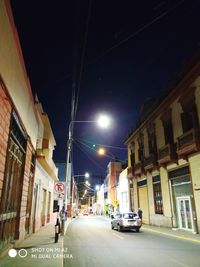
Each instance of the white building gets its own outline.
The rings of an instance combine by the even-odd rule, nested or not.
[[[130,211],[131,207],[130,206],[130,189],[129,180],[127,176],[127,168],[121,172],[119,176],[119,183],[117,191],[117,199],[119,203],[119,211],[122,212],[126,212]]]

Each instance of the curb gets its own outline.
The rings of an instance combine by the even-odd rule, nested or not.
[[[142,227],[143,230],[153,232],[157,234],[159,234],[167,236],[176,238],[184,240],[193,242],[198,243],[200,244],[200,240],[198,239],[193,238],[189,237],[186,237],[182,235],[177,235],[170,233],[163,232],[161,231],[148,228]]]

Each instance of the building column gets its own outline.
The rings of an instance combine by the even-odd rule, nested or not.
[[[172,217],[173,211],[172,198],[171,196],[169,184],[168,173],[165,167],[160,167],[160,173],[161,189],[162,193],[163,207],[163,214],[165,217],[166,223],[165,223],[167,227],[172,227],[174,222],[173,223],[174,215]]]

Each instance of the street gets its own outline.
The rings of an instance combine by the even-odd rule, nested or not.
[[[141,228],[141,232],[137,233],[132,231],[124,232],[119,232],[111,229],[109,220],[103,217],[93,216],[84,216],[74,220],[69,226],[64,241],[64,248],[67,252],[64,262],[64,267],[86,267],[113,266],[117,267],[119,266],[154,267],[158,266],[167,267],[199,267],[200,259],[200,244],[178,239],[149,232]]]

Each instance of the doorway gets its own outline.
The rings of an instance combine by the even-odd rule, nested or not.
[[[182,229],[192,231],[194,230],[193,217],[191,202],[191,200],[190,196],[186,196],[182,197],[177,197],[177,208],[179,223],[179,228]]]

